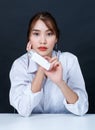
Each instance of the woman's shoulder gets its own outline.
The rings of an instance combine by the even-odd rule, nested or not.
[[[21,56],[14,60],[13,65],[23,65],[28,63],[28,56],[26,52],[25,54],[21,55]]]
[[[58,51],[59,55],[58,53],[59,57],[58,55],[59,59],[63,59],[63,58],[67,60],[72,60],[77,59],[77,56],[74,54],[70,52],[64,52]]]
[[[77,64],[78,62],[77,56],[69,52],[60,52],[59,56],[59,60],[62,64],[62,66],[63,64],[65,68],[66,67],[69,71],[72,67],[72,66]]]

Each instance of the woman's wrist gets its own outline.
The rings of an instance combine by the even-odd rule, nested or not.
[[[45,75],[42,67],[40,66],[39,65],[38,72],[38,73],[44,76]]]
[[[60,87],[58,88],[62,88],[65,84],[66,86],[66,84],[64,80],[61,80],[56,84]]]

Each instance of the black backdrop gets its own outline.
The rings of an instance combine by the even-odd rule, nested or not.
[[[27,27],[30,17],[35,13],[39,11],[48,11],[52,13],[56,19],[61,32],[61,36],[60,40],[58,44],[58,48],[62,51],[68,51],[74,54],[78,57],[84,77],[89,98],[89,113],[95,113],[95,60],[95,0],[60,0],[61,1],[55,0],[39,0],[41,1],[36,0],[32,1],[32,0],[0,0],[0,113],[5,112],[5,113],[9,112],[13,112],[13,108],[10,106],[9,101],[9,90],[10,88],[9,73],[11,66],[14,60],[25,52]]]

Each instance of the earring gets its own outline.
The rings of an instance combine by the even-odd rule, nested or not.
[[[58,48],[57,42],[55,45],[55,50],[59,49]]]

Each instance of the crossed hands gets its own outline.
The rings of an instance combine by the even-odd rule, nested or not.
[[[44,73],[46,77],[47,77],[53,81],[53,82],[57,84],[62,81],[63,77],[62,79],[63,75],[63,71],[62,66],[60,60],[59,62],[57,57],[53,57],[45,56],[44,57],[47,61],[51,63],[50,69],[48,71],[45,69],[41,67],[40,67]],[[27,51],[30,51],[31,49],[31,45],[29,41],[26,48]]]

